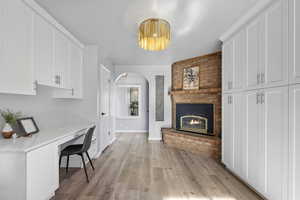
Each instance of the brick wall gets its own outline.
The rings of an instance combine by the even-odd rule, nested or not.
[[[172,103],[172,129],[162,129],[164,142],[168,145],[182,149],[185,149],[194,153],[206,154],[214,158],[219,158],[221,149],[220,134],[221,136],[221,52],[211,54],[207,55],[176,62],[172,66],[172,89],[171,93]],[[176,103],[209,103],[214,105],[214,136],[204,136],[175,131],[176,125]],[[199,90],[183,90],[183,69],[194,66],[199,66]]]

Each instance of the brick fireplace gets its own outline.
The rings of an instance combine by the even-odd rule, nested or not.
[[[221,145],[221,65],[221,52],[210,54],[177,62],[172,65],[172,89],[170,93],[172,100],[172,128],[163,128],[162,131],[164,143],[170,146],[217,159],[220,159]],[[189,89],[183,89],[183,78],[184,68],[199,67],[199,88]]]

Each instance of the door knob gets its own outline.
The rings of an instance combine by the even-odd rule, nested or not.
[[[107,113],[103,113],[103,111],[101,114],[102,116],[106,114]]]

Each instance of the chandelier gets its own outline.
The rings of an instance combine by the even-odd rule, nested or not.
[[[169,44],[170,40],[170,25],[166,20],[155,18],[151,18],[144,21],[140,24],[139,31],[139,46],[144,49],[147,50],[154,51],[158,51],[166,49]]]

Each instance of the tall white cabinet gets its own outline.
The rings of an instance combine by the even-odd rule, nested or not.
[[[299,188],[300,184],[300,159],[298,159],[300,140],[296,134],[300,132],[297,128],[298,117],[297,108],[300,101],[300,81],[300,67],[297,54],[300,45],[298,35],[300,24],[296,22],[300,16],[300,4],[294,0],[261,1],[248,12],[242,19],[220,38],[223,42],[223,107],[223,135],[222,160],[228,169],[234,173],[267,199],[274,200],[295,200],[300,198]]]
[[[0,70],[1,74],[0,85],[0,93],[22,94],[29,95],[36,95],[37,85],[44,85],[59,89],[54,91],[60,93],[53,95],[57,98],[82,98],[82,70],[83,50],[84,46],[70,33],[33,0],[1,0],[0,5],[0,24],[1,28],[0,39]]]

